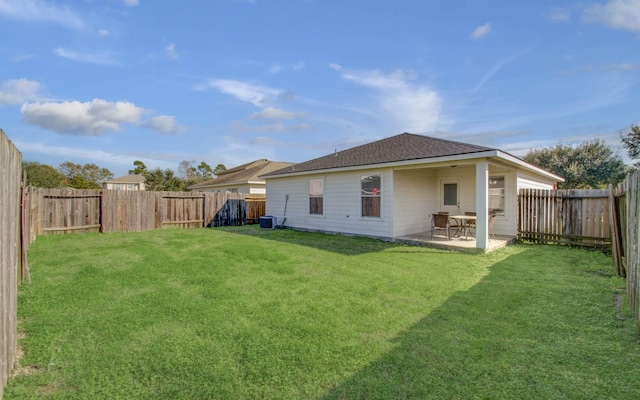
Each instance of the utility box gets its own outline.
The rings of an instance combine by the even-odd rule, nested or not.
[[[261,216],[259,219],[260,228],[267,229],[275,229],[277,217],[273,216]]]

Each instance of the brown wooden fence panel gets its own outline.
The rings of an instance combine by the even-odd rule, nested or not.
[[[20,203],[21,199],[21,168],[22,156],[16,147],[11,143],[2,130],[0,130],[0,269],[0,399],[14,365],[17,347],[17,294],[21,261],[20,227],[21,215]]]
[[[640,192],[640,173],[635,172],[627,176],[627,197],[626,195],[627,221],[627,246],[626,250],[627,294],[631,309],[640,329],[640,238],[639,234]]]
[[[57,234],[91,232],[128,232],[145,231],[172,227],[187,228],[195,228],[209,226],[228,226],[243,225],[246,221],[247,209],[249,209],[252,222],[256,222],[264,213],[266,201],[264,196],[227,193],[161,192],[110,190],[89,190],[83,191],[29,188],[27,193],[30,236],[33,241],[38,234]]]
[[[607,247],[611,244],[609,208],[609,190],[557,190],[521,189],[519,195],[519,202],[518,235],[521,240],[533,241],[539,243],[563,243],[584,246]]]

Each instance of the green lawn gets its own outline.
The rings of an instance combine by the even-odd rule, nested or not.
[[[635,326],[625,305],[624,281],[614,276],[611,258],[597,252],[552,246],[517,245],[483,256],[399,245],[369,239],[278,230],[261,230],[256,226],[239,227],[191,230],[175,229],[129,234],[93,234],[39,237],[28,252],[33,284],[20,287],[19,308],[22,356],[17,373],[5,390],[5,399],[43,398],[60,399],[450,399],[640,399],[640,347]]]

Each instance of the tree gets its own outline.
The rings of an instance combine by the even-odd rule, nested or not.
[[[170,169],[163,170],[160,168],[156,168],[147,172],[145,176],[146,181],[145,186],[147,190],[156,191],[184,191],[185,187],[185,181],[175,176],[174,172]]]
[[[185,160],[181,162],[180,163],[178,167],[178,172],[179,176],[188,181],[194,178],[196,174],[196,170],[193,166],[194,161],[191,161]]]
[[[223,164],[219,164],[214,168],[213,173],[216,176],[222,172],[226,171],[227,169]]]
[[[146,166],[142,161],[136,160],[133,163],[133,164],[135,168],[127,172],[130,174],[146,176],[144,175],[149,172],[148,171]]]
[[[600,139],[586,142],[576,147],[560,144],[555,147],[530,151],[525,155],[524,160],[565,178],[565,182],[557,186],[562,189],[596,189],[603,188],[610,184],[616,184],[624,179],[627,168],[620,156],[616,154]]]
[[[105,181],[110,179],[114,176],[107,168],[101,168],[97,165],[93,163],[82,165],[66,161],[59,165],[58,169],[66,178],[66,184],[72,188],[81,189],[99,189]]]
[[[27,161],[22,163],[22,168],[25,173],[26,171],[27,179],[27,184],[37,187],[44,188],[59,188],[65,186],[66,176],[51,166],[34,162]]]
[[[202,161],[197,167],[196,170],[197,168],[196,174],[203,180],[211,179],[215,173],[211,166],[206,163],[207,162]],[[222,164],[218,164],[218,165],[223,167]]]
[[[625,147],[630,158],[637,160],[634,164],[635,168],[640,168],[640,126],[636,125],[632,125],[629,132],[626,134],[622,135],[621,139],[624,147]]]

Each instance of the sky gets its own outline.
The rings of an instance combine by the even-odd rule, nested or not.
[[[23,160],[58,166],[61,162],[94,163],[113,172],[115,177],[126,175],[137,159],[150,168],[177,169],[182,161],[232,167],[259,159],[301,162],[372,141],[407,132],[487,146],[521,156],[534,149],[582,143],[600,138],[627,161],[619,136],[640,121],[640,0],[549,1],[545,0],[377,0],[29,0],[0,0],[0,127],[21,152]]]

